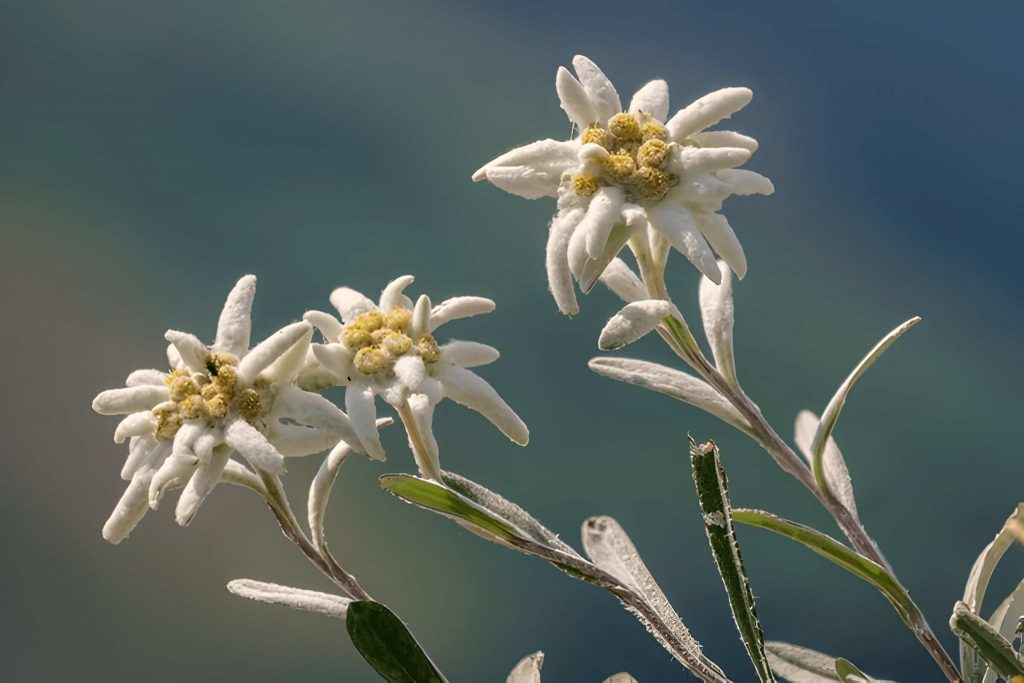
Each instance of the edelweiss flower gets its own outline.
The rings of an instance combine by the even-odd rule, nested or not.
[[[167,489],[184,486],[176,508],[176,522],[185,527],[219,480],[262,486],[254,473],[230,458],[236,451],[256,469],[276,473],[283,468],[285,456],[301,456],[325,450],[343,440],[358,443],[347,416],[326,399],[292,385],[305,360],[312,334],[311,324],[302,321],[285,327],[250,350],[251,309],[256,283],[254,275],[241,278],[229,295],[221,313],[213,346],[207,346],[193,335],[172,330],[167,332],[169,371],[139,370],[128,375],[125,388],[103,391],[94,400],[93,409],[103,415],[128,415],[115,429],[115,444],[129,439],[129,456],[120,475],[131,482],[103,529],[104,538],[115,544],[126,538],[150,507],[155,510]]]
[[[632,236],[650,234],[652,241],[662,240],[688,258],[703,273],[716,283],[722,278],[712,248],[742,279],[747,269],[744,252],[726,218],[718,212],[728,195],[770,194],[775,190],[768,179],[751,171],[737,170],[757,148],[756,140],[733,131],[704,131],[749,104],[752,94],[747,88],[725,88],[704,96],[669,118],[668,85],[661,79],[644,84],[624,111],[614,86],[593,62],[579,54],[573,60],[578,79],[560,66],[555,86],[563,108],[579,134],[569,141],[542,140],[515,149],[491,161],[473,175],[474,182],[486,179],[507,192],[530,199],[548,196],[558,198],[558,210],[551,223],[547,251],[548,282],[560,311],[569,315],[579,312],[571,279],[573,275],[587,293],[610,262]]]
[[[376,394],[398,410],[409,436],[410,444],[422,473],[440,481],[437,445],[432,432],[433,407],[445,396],[482,414],[518,445],[526,445],[529,435],[526,425],[485,380],[466,368],[490,364],[501,355],[493,347],[470,341],[452,341],[439,346],[433,334],[445,322],[490,312],[496,305],[487,298],[467,296],[451,298],[433,307],[428,296],[421,295],[415,305],[402,291],[415,280],[410,274],[393,280],[382,292],[378,306],[358,291],[345,287],[334,290],[329,299],[341,316],[341,321],[326,312],[310,311],[303,318],[318,328],[328,343],[311,346],[318,363],[335,374],[338,383],[346,386],[346,409],[367,455],[382,460],[386,458],[376,428]]]

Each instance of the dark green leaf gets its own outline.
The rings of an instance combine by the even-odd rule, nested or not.
[[[848,660],[839,657],[835,662],[835,670],[840,680],[844,683],[871,683],[875,680],[862,672]]]
[[[987,622],[969,609],[965,603],[957,601],[950,622],[950,629],[964,642],[973,648],[995,673],[1008,680],[1016,676],[1024,676],[1024,661],[1005,638]]]
[[[373,601],[355,601],[349,605],[346,620],[347,630],[355,647],[374,670],[389,683],[446,683],[446,679],[434,665],[402,621],[384,605]]]
[[[731,508],[729,503],[727,477],[721,464],[718,450],[713,440],[700,446],[690,438],[690,454],[693,476],[708,538],[716,564],[727,594],[736,626],[760,681],[775,681],[764,650],[764,640],[731,517]]]

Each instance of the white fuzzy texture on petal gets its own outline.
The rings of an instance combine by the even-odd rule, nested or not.
[[[544,659],[544,652],[538,651],[521,659],[510,673],[506,680],[506,683],[541,683],[541,669]]]
[[[567,250],[567,259],[570,270],[574,277],[578,280],[589,258],[586,247],[586,235],[583,231],[576,229],[573,232],[569,240]]]
[[[626,263],[619,258],[615,258],[609,264],[600,277],[600,281],[627,304],[649,298],[649,293],[641,280],[630,268]]]
[[[361,450],[358,437],[347,415],[330,401],[318,394],[301,390],[295,387],[285,386],[279,388],[273,411],[273,417],[277,419],[284,418],[293,420],[299,424],[317,428],[336,435],[352,444],[357,450]]]
[[[719,418],[744,432],[749,432],[748,424],[735,408],[722,397],[709,385],[702,380],[677,370],[651,362],[625,358],[594,358],[589,363],[589,367],[597,374],[664,394],[699,408]]]
[[[682,317],[677,308],[669,301],[654,299],[647,299],[628,304],[610,319],[601,332],[598,345],[603,350],[613,350],[621,348],[639,339],[655,329],[666,316]]]
[[[737,385],[737,379],[733,348],[734,308],[731,271],[727,268],[722,268],[723,277],[721,283],[717,285],[705,277],[701,278],[699,289],[699,299],[703,325],[717,368],[731,384]]]
[[[706,131],[693,135],[690,139],[702,147],[733,147],[746,149],[752,153],[758,149],[758,142],[753,138],[734,131]]]
[[[273,384],[288,384],[293,382],[305,366],[314,329],[310,326],[309,330],[290,348],[261,373],[262,377]]]
[[[156,467],[161,461],[163,451],[151,451],[146,459],[142,462],[110,516],[104,525],[102,532],[103,538],[114,545],[118,544],[126,538],[136,526],[149,509],[148,491],[150,482]]]
[[[634,94],[629,107],[629,112],[635,114],[643,112],[648,114],[658,121],[664,123],[668,115],[669,107],[669,90],[667,82],[658,78],[647,83]]]
[[[429,398],[424,394],[414,394],[408,397],[408,405],[417,430],[422,440],[422,445],[426,452],[421,454],[414,445],[410,434],[409,442],[410,448],[415,453],[421,476],[440,481],[439,448],[433,432],[432,424],[434,407]],[[427,462],[420,462],[420,457],[425,457]]]
[[[671,139],[680,142],[730,116],[744,107],[751,101],[753,94],[750,89],[739,87],[732,87],[718,90],[703,96],[675,114],[666,124]]]
[[[94,398],[91,409],[102,415],[126,415],[137,412],[150,410],[160,403],[169,399],[169,389],[163,385],[141,385],[103,391]]]
[[[176,522],[182,527],[186,526],[192,521],[200,506],[213,490],[220,479],[232,452],[231,447],[223,446],[213,450],[209,461],[199,466],[186,485],[179,498],[175,512]]]
[[[303,457],[324,451],[335,446],[339,439],[337,435],[320,429],[302,425],[285,423],[278,420],[271,426],[268,437],[280,453],[287,458],[292,457]]]
[[[377,308],[374,302],[361,293],[353,289],[346,287],[339,287],[330,293],[329,302],[338,310],[342,321],[346,323],[351,321],[360,314]]]
[[[703,148],[684,147],[673,152],[670,156],[667,166],[668,170],[683,175],[691,176],[697,174],[705,173],[734,168],[743,164],[750,158],[751,154],[748,150],[737,147]]]
[[[418,392],[421,385],[425,378],[427,373],[426,366],[421,358],[415,355],[410,354],[402,357],[397,360],[394,366],[393,370],[398,380],[412,393]]]
[[[582,55],[576,55],[572,61],[573,65],[580,82],[593,105],[596,113],[600,121],[604,122],[616,114],[622,112],[622,105],[618,94],[611,82],[594,62]]]
[[[578,150],[580,145],[579,141],[561,141],[550,139],[544,139],[514,149],[496,158],[475,172],[473,176],[474,181],[487,180],[502,190],[527,199],[556,196],[562,174],[576,164]]]
[[[470,341],[453,340],[441,346],[441,362],[466,368],[486,365],[494,362],[500,358],[500,352],[495,348],[486,344]]]
[[[335,375],[340,382],[345,383],[350,382],[354,371],[352,352],[339,343],[329,344],[312,344],[311,349],[316,359],[329,371]]]
[[[312,329],[311,325],[303,320],[286,326],[257,345],[242,358],[237,367],[238,382],[244,386],[251,384],[256,378],[260,374],[304,337],[308,339]]]
[[[353,385],[346,388],[345,395],[345,403],[351,424],[366,454],[373,459],[382,461],[386,460],[386,455],[380,441],[376,426],[376,414],[375,397],[373,389],[367,385]]]
[[[568,246],[574,231],[584,216],[584,209],[575,208],[559,212],[551,222],[547,244],[545,261],[549,287],[560,313],[571,316],[577,314],[579,310],[568,260]]]
[[[339,341],[342,332],[343,326],[341,322],[331,314],[315,310],[305,312],[303,316],[304,320],[319,330],[324,339],[328,342],[335,343]]]
[[[221,474],[221,482],[245,487],[254,489],[265,496],[266,492],[265,486],[260,478],[250,470],[240,463],[229,459],[226,464]]]
[[[260,432],[242,419],[236,419],[229,424],[225,430],[224,436],[227,443],[251,464],[255,468],[274,473],[280,472],[284,466],[284,457]]]
[[[379,305],[380,310],[386,312],[402,304],[403,300],[406,298],[403,294],[404,289],[414,282],[414,276],[410,275],[405,275],[394,279],[384,288],[380,296]]]
[[[703,274],[716,283],[721,282],[721,275],[713,253],[702,233],[692,213],[682,205],[674,204],[663,201],[647,210],[649,223],[656,231],[666,238],[671,245],[690,260]]]
[[[612,229],[621,219],[621,212],[625,197],[623,190],[617,187],[606,186],[599,189],[592,198],[585,215],[576,229],[585,233],[587,253],[591,259],[596,259],[602,254]]]
[[[431,300],[426,294],[422,294],[417,300],[413,310],[410,328],[411,336],[416,339],[432,330],[431,325],[431,317],[433,308]]]
[[[695,216],[702,233],[721,258],[741,280],[745,277],[747,270],[747,262],[743,249],[725,216],[717,213],[696,213]]]
[[[156,428],[158,422],[153,413],[147,410],[130,414],[119,423],[115,430],[114,437],[114,444],[122,444],[126,439],[147,434],[153,433]]]
[[[173,344],[169,344],[166,349],[166,355],[170,369],[185,369],[185,365],[178,351]]]
[[[670,195],[671,200],[693,205],[698,203],[704,210],[717,211],[721,206],[722,202],[734,192],[733,187],[729,184],[710,174],[697,174],[687,178],[674,189]]]
[[[581,129],[586,128],[589,124],[597,122],[598,117],[592,102],[581,84],[565,67],[559,67],[556,76],[556,91],[560,101],[560,105],[567,115],[570,121],[574,123]]]
[[[497,393],[490,384],[471,371],[453,366],[444,366],[437,369],[434,375],[444,386],[445,395],[458,403],[478,412],[490,421],[515,443],[525,446],[529,439],[529,431],[525,424],[519,417]]]
[[[189,453],[173,454],[165,459],[150,481],[148,496],[149,507],[154,510],[158,509],[160,502],[167,491],[184,485],[197,468],[198,460],[195,456]]]
[[[164,385],[164,381],[167,376],[167,373],[154,369],[142,369],[136,370],[129,374],[125,381],[126,387],[146,385]]]
[[[235,595],[264,603],[275,604],[316,613],[335,618],[344,619],[347,613],[347,609],[352,600],[344,597],[308,590],[248,579],[237,579],[227,583],[227,589]]]
[[[587,259],[579,273],[578,280],[581,291],[586,294],[590,292],[607,266],[622,250],[626,245],[631,237],[636,233],[636,228],[628,223],[618,223],[611,231],[602,251],[597,258]]]
[[[165,339],[173,345],[177,351],[182,362],[193,372],[205,372],[207,359],[209,355],[209,349],[195,336],[191,334],[173,330],[168,330],[165,334]]]
[[[171,443],[164,441],[157,441],[153,435],[148,434],[132,438],[129,443],[129,452],[120,474],[121,478],[126,481],[131,480],[143,465],[151,460],[160,463],[170,453]]]
[[[770,179],[753,171],[741,169],[722,169],[715,174],[718,178],[731,186],[733,193],[739,195],[749,195],[758,194],[767,196],[773,194],[775,190],[774,186]]]
[[[461,296],[448,299],[433,307],[431,311],[428,331],[432,333],[442,325],[453,320],[471,317],[492,312],[496,306],[494,301],[483,297],[471,296]]]
[[[215,339],[213,346],[214,350],[230,353],[240,358],[249,348],[251,329],[251,310],[256,288],[256,277],[252,275],[247,275],[239,279],[227,297],[218,321]]]

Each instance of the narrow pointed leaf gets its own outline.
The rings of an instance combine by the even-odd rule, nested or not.
[[[510,673],[506,680],[506,683],[541,683],[541,670],[544,659],[544,654],[541,650],[527,656],[520,660]]]
[[[712,440],[700,446],[690,438],[690,454],[693,476],[708,538],[717,567],[727,594],[737,629],[760,681],[774,681],[764,649],[764,639],[757,615],[752,592],[748,581],[739,546],[732,523],[727,478],[721,463],[717,446]]]
[[[835,662],[835,670],[839,680],[845,683],[872,683],[876,680],[860,671],[857,667],[847,660],[839,657]]]
[[[963,602],[956,602],[950,624],[951,630],[963,641],[973,648],[995,673],[1008,680],[1018,676],[1024,676],[1024,660],[1013,648],[1010,642],[1004,638],[987,622],[975,613]]]
[[[836,660],[831,656],[806,648],[779,641],[768,641],[765,645],[766,653],[773,672],[791,683],[832,683],[839,680],[835,665]]]
[[[900,325],[888,334],[865,356],[841,385],[823,412],[811,446],[814,476],[821,491],[828,490],[822,463],[827,440],[832,432],[844,404],[853,386],[869,367],[902,335],[922,319],[914,317]]]
[[[446,679],[431,661],[403,622],[383,604],[371,601],[355,601],[348,605],[346,624],[349,635],[356,648],[371,667],[389,683],[445,683]]]
[[[616,578],[635,593],[642,596],[672,632],[678,642],[686,644],[692,658],[703,666],[724,676],[718,666],[703,654],[700,644],[694,639],[642,560],[630,538],[614,518],[607,516],[595,516],[585,520],[582,526],[582,540],[585,551],[593,563]],[[661,643],[667,650],[672,651],[666,643]]]
[[[821,463],[825,480],[832,493],[855,519],[859,518],[851,478],[843,456],[831,434],[826,440]],[[820,420],[814,413],[808,410],[803,410],[796,416],[794,441],[813,469],[814,460],[811,448]]]
[[[915,629],[910,616],[916,612],[916,607],[906,592],[887,570],[871,560],[862,556],[838,541],[812,528],[784,519],[763,511],[747,509],[735,509],[732,516],[735,521],[773,531],[801,543],[811,550],[827,558],[836,564],[876,587],[893,606],[907,625]]]

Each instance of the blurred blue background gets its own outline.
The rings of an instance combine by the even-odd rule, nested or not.
[[[732,199],[726,209],[752,264],[737,292],[739,373],[748,391],[785,436],[799,408],[821,409],[842,377],[881,335],[915,313],[925,318],[857,387],[836,432],[854,477],[862,517],[948,647],[956,645],[945,624],[974,558],[1022,496],[1020,444],[1022,184],[1020,3],[596,2],[0,2],[0,269],[3,357],[0,606],[6,616],[0,654],[7,680],[374,680],[337,622],[233,598],[223,588],[229,578],[248,577],[324,589],[328,586],[282,537],[264,506],[244,490],[221,487],[188,530],[176,528],[167,509],[149,515],[129,541],[111,548],[98,533],[124,486],[117,476],[125,451],[110,442],[115,421],[89,412],[91,397],[137,368],[161,365],[167,326],[211,337],[222,298],[240,274],[258,273],[255,333],[263,336],[311,308],[325,308],[330,289],[344,283],[371,293],[407,271],[432,298],[475,293],[498,301],[497,313],[451,326],[451,334],[498,345],[504,358],[483,372],[532,427],[531,445],[518,450],[476,415],[446,403],[436,421],[445,466],[503,492],[575,543],[582,518],[603,512],[621,520],[697,638],[736,680],[753,680],[703,537],[685,452],[686,433],[719,440],[737,505],[763,507],[838,534],[807,493],[742,436],[687,406],[591,375],[585,366],[615,300],[597,289],[574,321],[559,317],[544,285],[543,248],[552,201],[527,202],[468,180],[477,166],[516,144],[570,133],[552,87],[556,68],[580,51],[600,63],[625,97],[653,76],[670,81],[674,109],[719,86],[748,85],[756,99],[728,125],[761,140],[750,166],[775,180],[775,197]],[[359,459],[347,464],[328,517],[333,549],[371,591],[402,615],[453,681],[501,681],[520,656],[546,650],[545,681],[594,681],[627,669],[643,683],[688,677],[608,595],[383,494],[375,477],[415,468],[397,429],[390,430],[386,466]],[[740,530],[766,635],[845,656],[875,675],[907,681],[939,680],[939,673],[881,596],[826,561],[763,531]],[[690,319],[696,319],[696,272],[676,257],[669,284]],[[298,504],[318,463],[315,458],[290,465],[289,484]],[[1006,564],[989,595],[996,599],[1020,578],[1021,561]],[[653,338],[629,355],[667,359]]]

